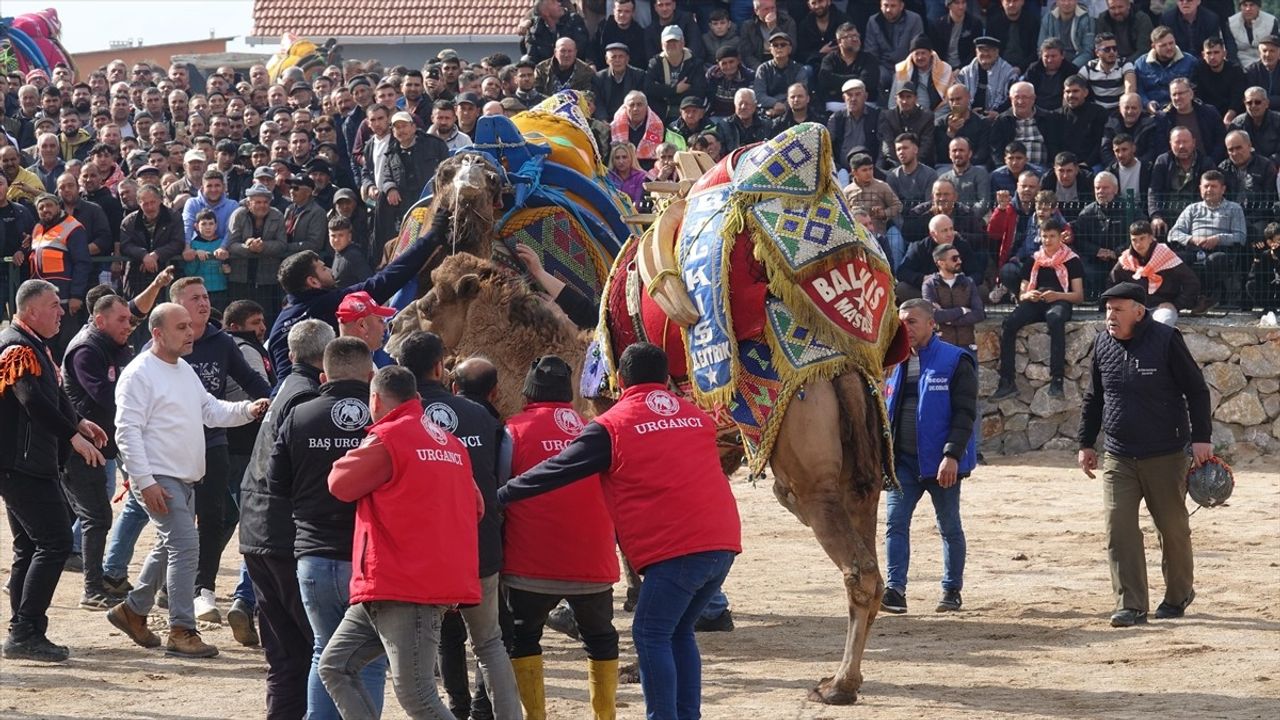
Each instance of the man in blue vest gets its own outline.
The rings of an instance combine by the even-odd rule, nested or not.
[[[942,597],[935,610],[942,612],[960,610],[966,547],[960,513],[960,480],[968,476],[976,465],[977,371],[973,355],[936,337],[932,304],[919,298],[901,304],[899,318],[911,341],[912,351],[907,361],[895,367],[886,382],[886,396],[894,439],[895,469],[900,488],[888,493],[886,538],[887,580],[881,609],[898,615],[907,611],[905,594],[910,554],[910,524],[915,507],[926,492],[931,496],[943,545]]]

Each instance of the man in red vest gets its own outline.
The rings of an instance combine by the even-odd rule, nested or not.
[[[506,512],[502,577],[514,623],[511,657],[527,719],[546,719],[541,638],[548,615],[562,598],[572,610],[589,659],[589,688],[594,719],[614,719],[618,669],[618,634],[612,623],[613,601],[612,588],[619,578],[614,529],[597,474],[510,508]],[[563,359],[552,355],[541,357],[525,376],[523,394],[527,401],[523,411],[507,420],[506,431],[512,442],[511,473],[521,474],[563,450],[583,429],[586,423],[573,408],[572,370]]]
[[[349,609],[320,657],[319,676],[344,719],[357,720],[377,718],[378,710],[359,676],[364,666],[386,652],[397,699],[410,717],[452,717],[430,680],[434,673],[442,613],[451,606],[477,604],[481,599],[478,566],[478,522],[484,511],[483,499],[472,478],[469,455],[460,441],[424,417],[413,372],[399,366],[381,368],[371,382],[369,408],[374,421],[364,442],[336,462],[329,476],[329,490],[337,500],[357,503]]]
[[[633,631],[648,719],[661,720],[700,716],[700,661],[694,630],[695,621],[725,578],[741,545],[740,521],[733,495],[719,464],[714,421],[699,408],[668,391],[667,356],[658,346],[640,342],[625,349],[617,371],[623,391],[617,404],[590,423],[561,452],[509,481],[497,494],[503,505],[525,500],[599,474],[602,489],[623,553],[644,578],[633,622]]]

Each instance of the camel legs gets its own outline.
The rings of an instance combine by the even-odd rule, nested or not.
[[[855,375],[853,381],[815,382],[806,387],[803,400],[799,396],[791,402],[770,462],[778,483],[786,490],[787,505],[806,525],[810,526],[823,549],[842,572],[848,602],[849,618],[843,659],[835,675],[820,682],[810,697],[830,705],[855,703],[862,680],[860,665],[871,625],[884,589],[876,560],[875,538],[878,492],[860,493],[855,489],[854,473],[878,465],[878,451],[873,466],[855,452],[858,446],[879,447],[872,442],[850,443],[849,432],[878,432],[879,420],[867,424],[866,399]],[[854,418],[846,411],[852,406]]]

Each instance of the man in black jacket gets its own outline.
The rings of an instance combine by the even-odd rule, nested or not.
[[[133,326],[133,318],[127,299],[108,293],[94,303],[90,320],[70,342],[64,356],[62,371],[62,385],[78,414],[93,421],[103,428],[109,440],[102,450],[105,459],[114,460],[119,453],[114,441],[115,392],[116,379],[134,355],[128,342]],[[116,603],[103,585],[103,559],[107,536],[112,521],[106,465],[91,465],[74,453],[67,460],[61,483],[70,508],[81,523],[84,588],[79,607],[89,610],[106,610]]]
[[[377,180],[380,193],[379,202],[390,206],[397,225],[411,206],[420,198],[424,188],[433,177],[439,164],[450,155],[448,147],[442,139],[418,130],[412,115],[400,110],[391,117],[392,137],[385,152],[383,174]]]
[[[1148,318],[1145,291],[1134,283],[1121,283],[1102,293],[1106,303],[1106,331],[1098,334],[1094,343],[1090,384],[1084,395],[1079,434],[1078,466],[1092,479],[1099,463],[1094,447],[1099,431],[1106,431],[1102,466],[1108,554],[1116,610],[1110,620],[1114,628],[1147,623],[1148,591],[1142,532],[1138,522],[1139,502],[1144,501],[1157,527],[1163,558],[1162,570],[1166,584],[1165,598],[1154,614],[1157,619],[1180,618],[1194,598],[1192,545],[1185,503],[1188,442],[1197,466],[1212,458],[1210,396],[1201,371],[1177,330]]]
[[[267,717],[299,718],[307,709],[306,691],[314,644],[311,628],[300,594],[294,550],[296,530],[292,516],[292,498],[268,484],[268,474],[280,423],[296,399],[316,390],[320,385],[322,360],[327,346],[335,337],[334,329],[321,320],[309,319],[293,325],[288,334],[289,353],[294,362],[293,371],[282,383],[271,407],[263,417],[249,465],[241,485],[239,545],[254,591],[262,644],[268,664],[267,683]]]
[[[450,393],[443,384],[445,347],[438,336],[425,332],[414,332],[399,345],[397,362],[415,374],[425,416],[458,438],[468,448],[473,475],[485,502],[485,513],[479,524],[480,573],[483,596],[480,606],[459,609],[469,634],[473,651],[479,661],[487,690],[494,706],[496,717],[518,716],[518,711],[510,716],[503,710],[518,707],[519,701],[514,674],[503,643],[498,618],[498,574],[502,566],[502,540],[500,512],[496,497],[500,474],[504,483],[509,472],[510,460],[509,441],[500,422],[478,403]]]
[[[314,644],[308,682],[308,715],[330,718],[337,712],[321,685],[316,664],[349,605],[349,587],[352,571],[355,504],[338,500],[330,493],[327,481],[332,464],[363,441],[372,418],[367,403],[369,382],[374,370],[368,346],[356,337],[338,338],[325,346],[320,387],[298,394],[282,412],[268,468],[267,485],[269,494],[289,499],[295,531],[293,549],[301,600],[305,608]],[[371,663],[360,673],[367,692],[380,703],[385,682],[386,660]]]
[[[13,533],[14,560],[8,584],[12,614],[2,652],[3,658],[61,662],[69,657],[68,649],[47,640],[47,612],[71,546],[71,523],[57,481],[62,465],[72,449],[90,466],[100,466],[105,462],[98,448],[106,444],[106,433],[92,421],[80,418],[65,392],[58,386],[58,373],[47,341],[57,336],[64,313],[55,285],[35,278],[20,285],[16,295],[17,312],[12,325],[0,332],[0,417],[6,418],[6,431],[0,434],[0,492]]]

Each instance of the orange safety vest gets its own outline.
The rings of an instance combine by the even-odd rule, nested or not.
[[[47,229],[41,223],[36,226],[32,235],[31,265],[33,277],[53,281],[67,281],[71,280],[68,242],[72,233],[83,225],[68,214],[61,222]]]

